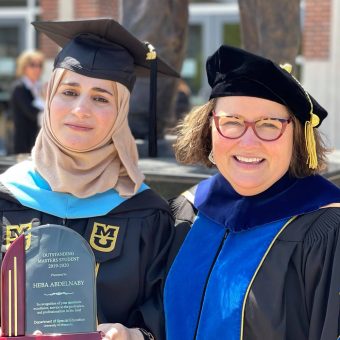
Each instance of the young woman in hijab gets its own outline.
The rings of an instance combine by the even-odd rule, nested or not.
[[[147,71],[148,61],[139,60],[148,53],[148,48],[112,19],[66,22],[41,22],[36,24],[40,30],[51,36],[63,48],[55,59],[55,67],[49,82],[42,128],[36,140],[32,153],[32,161],[25,161],[12,167],[0,176],[1,188],[0,206],[3,223],[2,251],[6,250],[13,240],[14,231],[29,229],[39,225],[50,224],[63,225],[76,231],[86,239],[93,250],[96,260],[97,306],[98,329],[105,334],[105,339],[164,339],[163,307],[161,294],[164,278],[164,265],[173,233],[173,221],[166,202],[143,183],[144,177],[138,168],[138,157],[136,144],[128,125],[129,98],[135,79],[136,68],[144,66]],[[97,242],[96,238],[103,236],[97,226],[114,227],[114,239],[104,238]],[[175,75],[171,69],[158,58],[159,71]]]
[[[185,163],[200,163],[217,167],[217,174],[199,184],[190,203],[190,195],[179,196],[173,203],[182,227],[189,229],[190,224],[185,216],[197,216],[169,272],[165,288],[165,303],[167,339],[289,340],[324,340],[335,339],[339,336],[340,238],[340,190],[318,174],[325,166],[325,149],[317,128],[328,113],[303,88],[291,74],[290,65],[279,66],[269,60],[233,47],[221,46],[207,61],[208,80],[212,89],[209,102],[191,112],[180,126],[176,149],[178,159]]]

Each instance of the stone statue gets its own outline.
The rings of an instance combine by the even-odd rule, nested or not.
[[[171,66],[180,73],[185,54],[187,30],[188,26],[188,6],[189,0],[124,0],[122,3],[122,11],[123,15],[122,22],[123,26],[133,33],[141,40],[150,42],[155,47],[158,54]],[[135,138],[147,139],[148,129],[149,85],[149,80],[145,78],[137,79],[131,99],[129,118],[129,123]],[[172,127],[175,123],[175,114],[174,109],[175,95],[177,80],[168,78],[158,77],[157,118],[158,116],[158,136],[163,137],[167,127]]]
[[[240,16],[243,47],[249,51],[263,56],[280,63],[290,62],[293,66],[299,50],[301,33],[300,26],[300,0],[238,0],[240,12]]]

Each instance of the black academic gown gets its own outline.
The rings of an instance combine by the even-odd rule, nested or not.
[[[165,264],[169,248],[173,235],[173,222],[167,203],[151,190],[147,189],[120,204],[103,216],[95,216],[88,218],[65,218],[56,216],[23,206],[11,192],[0,183],[0,212],[2,219],[1,248],[4,253],[9,245],[24,229],[46,224],[56,224],[63,225],[79,233],[91,244],[91,239],[95,234],[95,226],[99,224],[119,227],[119,231],[114,248],[111,252],[93,249],[98,268],[97,281],[97,310],[99,323],[121,323],[128,327],[139,327],[149,330],[158,339],[164,339],[164,320],[162,296],[162,290],[165,278]]]
[[[260,204],[254,204],[225,189],[223,179],[213,180],[200,193],[201,198],[195,202],[181,195],[170,203],[175,213],[177,228],[172,251],[174,255],[185,237],[184,243],[169,272],[165,292],[165,304],[168,339],[199,339],[288,340],[324,340],[337,339],[340,333],[340,299],[339,295],[340,279],[340,208],[316,208],[332,202],[340,202],[339,190],[319,176],[304,180],[289,180],[286,175],[277,188],[259,197]],[[271,221],[284,216],[289,217],[296,216],[271,243],[251,281],[247,283],[249,288],[242,295],[240,306],[233,305],[240,290],[237,283],[247,275],[246,271],[255,254],[247,251],[252,242],[247,243],[247,234],[258,230],[256,235],[261,236],[261,228],[276,227]],[[209,233],[208,229],[201,233],[201,237],[195,238],[196,231],[190,229],[197,212],[213,227],[225,228],[226,232],[221,232],[221,236]],[[239,262],[232,264],[240,270],[230,268],[229,257],[223,254],[240,250],[235,247],[235,235],[244,237],[244,256]],[[234,328],[226,338],[226,333],[213,333],[208,330],[223,329],[223,322],[228,328]],[[313,200],[313,193],[324,197],[315,199],[313,204],[302,206],[309,196]],[[232,283],[236,285],[223,293],[223,287]],[[236,318],[228,319],[227,313],[235,312]],[[175,287],[182,287],[174,299]],[[208,267],[204,264],[207,257],[211,257]],[[227,202],[228,198],[235,201],[229,207]],[[237,278],[233,278],[234,272],[243,274]],[[240,229],[232,229],[231,225],[237,225]],[[225,275],[230,275],[224,284]],[[209,248],[215,241],[216,247]],[[226,300],[231,306],[226,307]],[[204,258],[200,255],[205,252]],[[229,292],[229,297],[224,295]]]
[[[251,288],[245,308],[244,333],[244,340],[266,339],[271,340],[320,340],[337,339],[340,333],[340,299],[339,295],[340,281],[340,208],[326,208],[301,216],[291,223],[284,232],[277,240],[262,266]]]
[[[32,93],[25,85],[23,81],[19,78],[14,84],[10,100],[10,108],[14,124],[14,153],[30,153],[39,130],[37,118],[39,111],[33,104],[34,97]]]

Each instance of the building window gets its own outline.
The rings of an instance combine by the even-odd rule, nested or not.
[[[20,7],[27,6],[27,0],[0,0],[0,7]]]

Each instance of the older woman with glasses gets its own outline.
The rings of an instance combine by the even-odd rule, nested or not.
[[[199,163],[217,167],[217,174],[199,184],[192,195],[183,194],[172,202],[181,228],[191,228],[170,269],[165,288],[165,307],[168,339],[204,339],[285,340],[289,339],[310,340],[336,339],[339,335],[340,239],[340,190],[318,174],[325,166],[325,147],[317,130],[327,113],[291,74],[289,65],[279,66],[269,60],[236,48],[221,46],[207,61],[208,80],[212,89],[209,102],[189,113],[179,128],[179,135],[175,147],[178,160],[188,164]]]

